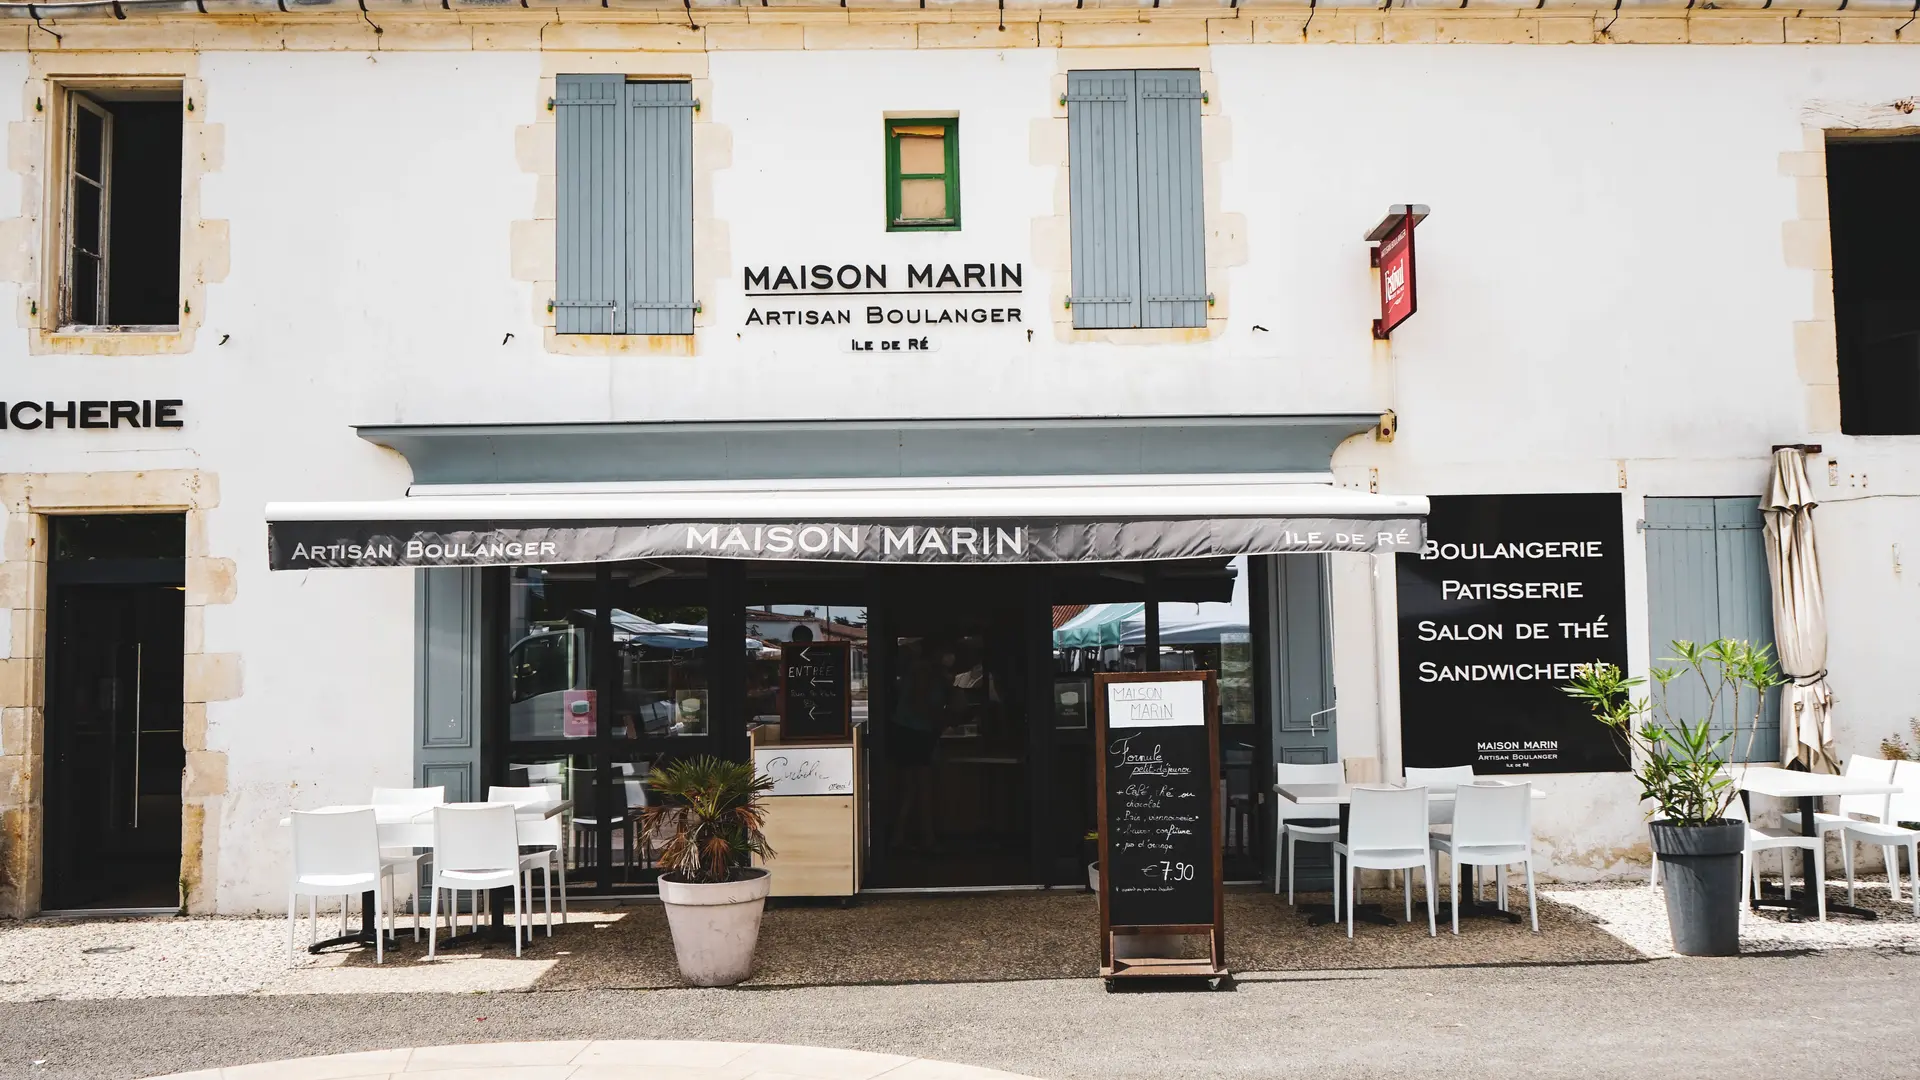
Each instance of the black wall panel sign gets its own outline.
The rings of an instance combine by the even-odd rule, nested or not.
[[[781,738],[790,741],[823,740],[835,741],[848,739],[851,708],[850,679],[850,648],[846,643],[782,642],[780,646],[783,696]]]
[[[1426,545],[1419,554],[1400,554],[1397,564],[1398,625],[1403,763],[1415,767],[1473,766],[1477,773],[1547,773],[1623,771],[1628,763],[1611,731],[1562,690],[1582,666],[1604,662],[1627,668],[1622,499],[1618,493],[1432,496]]]

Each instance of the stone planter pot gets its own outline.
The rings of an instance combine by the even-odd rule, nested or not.
[[[669,874],[659,878],[660,897],[666,910],[677,961],[684,981],[696,986],[724,986],[739,983],[751,973],[761,918],[770,887],[770,874],[765,868],[737,869],[738,879],[721,883],[697,884],[674,880]]]
[[[1728,821],[1702,826],[1679,827],[1661,819],[1650,823],[1651,843],[1660,860],[1672,941],[1676,954],[1695,956],[1727,956],[1739,953],[1739,922],[1742,897],[1741,866],[1747,826],[1743,821]]]
[[[1087,865],[1088,890],[1097,894],[1100,888],[1100,878],[1099,863],[1092,862]]]

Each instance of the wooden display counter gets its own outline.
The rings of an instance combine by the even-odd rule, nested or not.
[[[851,897],[859,890],[861,806],[865,797],[860,732],[856,726],[851,739],[833,742],[781,743],[769,728],[754,731],[753,758],[756,770],[774,778],[774,790],[763,800],[767,811],[764,832],[776,855],[756,862],[772,871],[771,896]]]

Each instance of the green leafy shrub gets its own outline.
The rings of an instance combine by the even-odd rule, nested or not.
[[[1767,645],[1756,648],[1746,641],[1722,639],[1703,645],[1677,639],[1670,645],[1679,656],[1667,658],[1684,666],[1656,669],[1651,673],[1659,689],[1657,702],[1632,695],[1646,680],[1628,678],[1613,664],[1596,665],[1579,673],[1563,691],[1582,701],[1620,737],[1632,763],[1632,773],[1642,788],[1641,798],[1654,803],[1654,816],[1680,826],[1697,826],[1718,822],[1737,793],[1727,767],[1726,746],[1738,742],[1745,696],[1751,691],[1754,703],[1744,756],[1750,758],[1767,690],[1783,681]],[[1695,722],[1672,715],[1667,688],[1677,679],[1697,676],[1706,692],[1705,715]],[[1714,719],[1723,707],[1732,719],[1730,732],[1714,736]]]

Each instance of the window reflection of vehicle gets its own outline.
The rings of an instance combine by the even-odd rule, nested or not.
[[[612,735],[635,740],[643,728],[648,737],[706,734],[708,693],[705,674],[706,626],[694,624],[660,624],[617,609],[613,612],[615,661],[620,688],[612,718]],[[591,612],[576,612],[574,623],[537,624],[508,650],[511,685],[509,712],[510,738],[519,741],[577,738],[593,735],[593,723],[579,723],[582,718],[598,719],[590,696],[593,690]],[[746,642],[750,657],[764,648],[758,640]],[[569,707],[577,713],[573,727],[566,724]]]
[[[557,739],[565,737],[564,711],[566,691],[591,687],[590,654],[590,634],[584,627],[540,626],[510,647],[508,665],[511,676],[509,735],[512,740]]]

